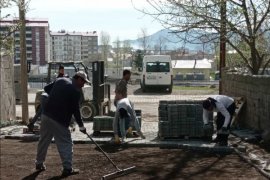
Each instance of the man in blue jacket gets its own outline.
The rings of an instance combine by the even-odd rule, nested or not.
[[[81,132],[86,133],[86,130],[83,123],[79,110],[80,90],[86,82],[89,82],[85,73],[79,70],[72,79],[66,78],[60,78],[56,80],[50,92],[50,95],[44,109],[43,113],[41,117],[40,138],[38,145],[37,151],[36,164],[36,170],[42,171],[46,169],[44,163],[46,156],[47,150],[51,142],[52,138],[54,138],[61,158],[63,167],[62,176],[67,176],[80,173],[78,169],[73,169],[72,167],[73,145],[71,137],[71,132],[68,128],[73,114]]]

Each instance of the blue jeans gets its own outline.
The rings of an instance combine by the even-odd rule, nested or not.
[[[130,126],[130,121],[131,121],[130,117],[125,117],[123,118],[119,118],[118,127],[118,131],[119,129],[118,133],[119,137],[124,137],[126,136],[126,132],[127,130]]]

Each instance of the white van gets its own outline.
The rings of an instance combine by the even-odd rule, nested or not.
[[[171,59],[169,55],[145,55],[143,61],[143,67],[141,77],[141,88],[144,93],[149,87],[157,87],[167,89],[170,93],[172,92],[173,82],[173,74],[172,70]]]

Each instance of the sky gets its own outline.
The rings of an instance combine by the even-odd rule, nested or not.
[[[51,31],[58,31],[62,29],[69,31],[79,31],[83,32],[90,31],[97,31],[99,35],[102,30],[110,34],[112,41],[116,40],[118,36],[120,40],[133,39],[137,39],[140,33],[142,28],[146,28],[149,35],[163,29],[162,25],[151,17],[140,12],[133,7],[139,8],[139,9],[147,7],[147,0],[78,0],[31,0],[29,3],[29,10],[26,15],[26,17],[33,18],[48,18]],[[15,6],[11,8],[2,9],[2,16],[6,14],[11,14],[13,17],[18,16],[17,7]]]

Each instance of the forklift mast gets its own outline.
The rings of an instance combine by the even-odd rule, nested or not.
[[[107,100],[107,106],[110,106],[110,85],[105,83],[104,74],[104,61],[94,61],[96,62],[92,62],[92,80],[93,94],[93,98],[94,102],[96,102],[98,106],[98,114],[101,115],[103,114],[105,110],[104,109],[103,103],[106,102],[105,97]]]
[[[93,95],[93,100],[97,102],[98,104],[104,100],[104,62],[102,61],[94,61],[96,62],[92,62],[92,77]]]

